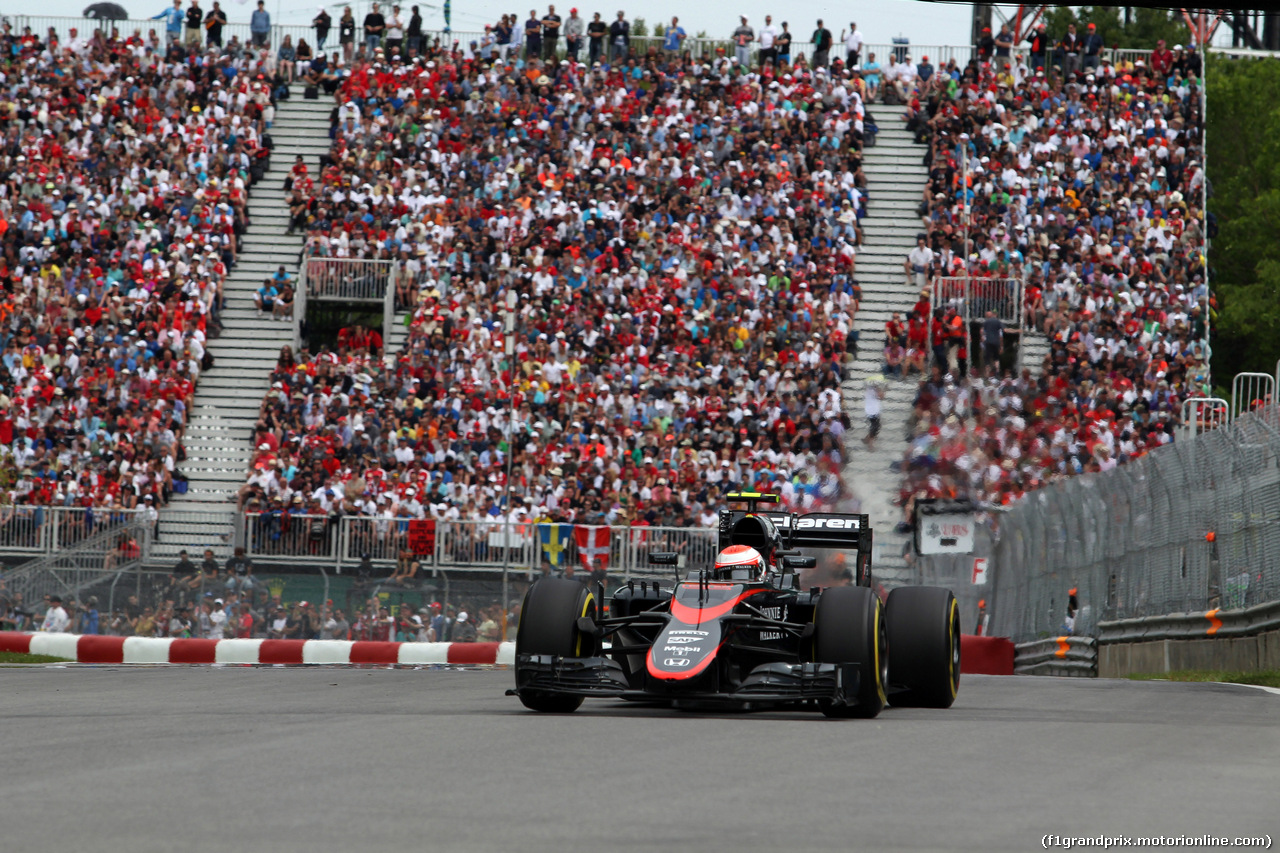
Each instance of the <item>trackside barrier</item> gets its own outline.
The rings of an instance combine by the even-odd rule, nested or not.
[[[1088,637],[1061,636],[1015,645],[1014,674],[1083,677],[1097,677],[1097,640]]]
[[[1211,609],[1206,611],[1100,622],[1098,626],[1098,672],[1101,677],[1122,677],[1137,673],[1165,673],[1182,670],[1251,672],[1280,669],[1280,602],[1270,602],[1256,607],[1230,610]]]
[[[430,643],[318,640],[200,639],[91,636],[57,633],[0,632],[0,651],[53,656],[81,663],[106,664],[129,664],[366,665],[510,665],[514,663],[514,643]]]
[[[963,674],[1014,675],[1015,648],[1011,640],[1003,637],[991,637],[961,634],[961,669]]]
[[[1102,644],[1174,639],[1211,639],[1249,636],[1280,629],[1280,600],[1248,608],[1229,610],[1222,609],[1100,622],[1098,626],[1097,639]]]

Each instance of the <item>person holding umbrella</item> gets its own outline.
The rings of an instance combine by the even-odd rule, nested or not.
[[[319,7],[319,14],[313,19],[312,24],[315,30],[316,36],[317,50],[323,51],[328,34],[332,24],[332,19],[323,6]]]

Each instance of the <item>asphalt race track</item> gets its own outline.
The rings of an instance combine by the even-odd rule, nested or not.
[[[421,671],[347,668],[75,667],[0,670],[0,848],[5,850],[172,851],[298,851],[877,850],[1038,850],[1044,834],[1242,834],[1280,831],[1280,696],[1246,688],[1210,685],[965,676],[957,706],[948,711],[888,710],[876,721],[840,721],[799,713],[711,716],[596,701],[572,716],[535,716],[502,694],[512,677],[506,671]]]

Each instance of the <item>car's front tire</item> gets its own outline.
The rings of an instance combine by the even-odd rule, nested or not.
[[[885,610],[889,644],[889,681],[896,689],[890,696],[891,705],[902,707],[949,708],[957,696],[960,677],[960,626],[958,604],[950,590],[934,587],[901,587],[890,592]]]
[[[595,619],[596,603],[593,595],[585,585],[573,580],[547,578],[534,582],[525,595],[516,636],[516,674],[517,688],[522,688],[518,661],[521,654],[550,655],[561,657],[580,657],[596,654],[597,640],[579,630],[578,621],[583,616]],[[583,701],[582,696],[524,689],[520,689],[519,698],[526,708],[540,712],[568,713],[577,709]]]
[[[814,613],[814,639],[813,658],[815,662],[842,664],[857,663],[860,667],[859,687],[853,704],[837,704],[831,701],[820,702],[820,708],[827,717],[873,718],[878,715],[886,703],[886,680],[888,661],[887,637],[883,608],[879,599],[868,587],[832,587],[822,592]]]

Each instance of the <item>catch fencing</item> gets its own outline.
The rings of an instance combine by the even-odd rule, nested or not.
[[[1062,633],[1069,624],[1076,634],[1095,634],[1098,622],[1198,611],[1247,608],[1280,598],[1280,432],[1274,428],[1274,411],[1261,410],[1244,414],[1228,424],[1158,450],[1107,473],[1074,477],[1033,492],[993,519],[995,542],[993,551],[992,632],[1023,641]],[[1076,590],[1079,612],[1068,615],[1069,593]]]

